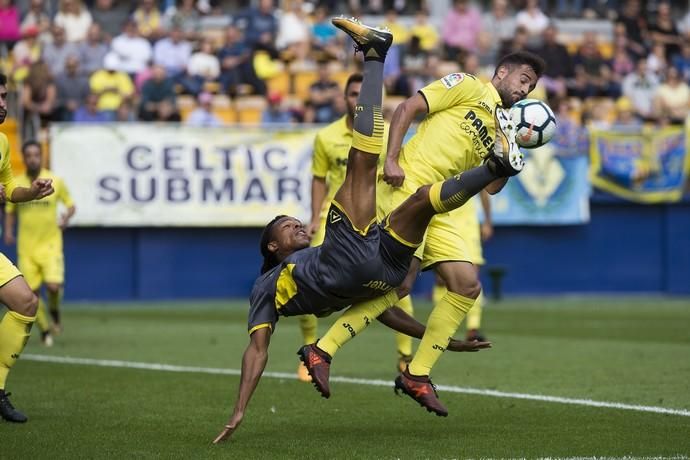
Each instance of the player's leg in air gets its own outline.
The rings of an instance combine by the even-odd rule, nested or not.
[[[399,241],[413,247],[421,244],[428,224],[437,213],[446,213],[463,205],[469,198],[495,182],[504,183],[507,178],[520,172],[523,165],[522,156],[514,141],[514,132],[500,133],[496,151],[483,165],[434,184],[421,187],[390,214],[384,223],[387,232]],[[448,412],[440,403],[429,378],[430,369],[446,348],[450,337],[454,334],[462,320],[473,305],[480,290],[478,286],[459,294],[454,291],[457,287],[449,286],[449,291],[439,304],[444,308],[435,308],[429,318],[423,339],[410,365],[396,380],[396,388],[409,395],[430,411],[445,417]],[[309,360],[305,363],[313,378],[315,386],[323,395],[328,389],[328,377],[330,370],[330,361],[339,348],[365,328],[369,323],[368,318],[375,318],[381,313],[380,309],[395,291],[383,297],[356,305],[347,310],[319,341],[308,350],[311,354],[320,355],[318,366],[310,366]],[[356,318],[365,318],[360,327],[346,330],[340,325],[346,322],[351,325]],[[465,263],[472,272],[464,278],[469,279],[477,276],[471,263]]]
[[[383,145],[384,123],[382,112],[383,66],[387,51],[391,45],[393,36],[390,32],[366,26],[353,19],[335,18],[333,24],[348,34],[354,40],[356,49],[364,54],[363,80],[354,115],[352,145],[349,152],[346,178],[334,197],[328,219],[338,219],[336,209],[345,214],[355,230],[362,235],[366,235],[369,230],[376,222],[376,179],[378,161]],[[331,358],[312,343],[301,348],[298,354],[308,370],[318,391],[326,398],[331,394],[328,385],[328,366]],[[371,308],[380,314],[399,300],[394,290],[375,300]],[[368,316],[353,317],[348,326],[354,330],[362,329],[379,314]],[[327,373],[320,379],[319,374],[321,370]],[[321,386],[321,382],[325,382],[325,386]]]
[[[36,319],[36,315],[38,303],[37,298],[29,287],[19,271],[6,257],[0,254],[0,302],[7,306],[8,310],[0,321],[0,416],[6,421],[22,423],[27,421],[27,417],[13,407],[9,399],[10,394],[5,392],[7,378],[11,368],[19,357],[29,338],[32,325]]]

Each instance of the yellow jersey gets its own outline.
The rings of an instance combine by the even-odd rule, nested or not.
[[[347,127],[346,115],[318,131],[314,143],[312,167],[312,173],[313,177],[325,178],[328,189],[321,212],[323,216],[327,213],[333,198],[345,179],[349,152],[352,141],[352,128]],[[389,124],[385,122],[383,144],[381,157],[386,154]],[[379,157],[379,165],[382,165],[382,161]]]
[[[11,167],[9,142],[7,137],[4,133],[0,133],[0,183],[4,188],[6,199],[10,200],[13,192],[17,185],[13,177]]]
[[[16,213],[18,218],[17,241],[18,254],[24,254],[48,247],[52,250],[62,252],[62,232],[58,224],[57,206],[59,201],[68,207],[72,206],[73,202],[63,181],[47,169],[41,169],[38,177],[52,179],[55,193],[38,200],[21,203],[7,203],[5,212]],[[21,186],[30,187],[31,181],[26,173],[16,178],[17,185]]]
[[[420,93],[427,102],[428,114],[420,124],[415,134],[401,150],[399,164],[405,172],[405,185],[408,190],[415,190],[420,186],[437,182],[480,165],[483,158],[493,150],[496,134],[497,123],[495,117],[496,108],[500,107],[501,101],[499,94],[491,83],[482,83],[473,75],[462,73],[453,73],[442,78],[421,89]]]

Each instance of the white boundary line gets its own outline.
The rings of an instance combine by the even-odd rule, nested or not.
[[[517,393],[446,385],[437,385],[438,390],[447,392],[536,401],[625,410],[690,417],[690,410],[638,405],[562,397],[534,394]],[[115,360],[107,360],[34,354],[22,354],[22,360],[53,363],[84,365],[104,367],[125,368],[156,371],[209,374],[218,375],[240,375],[240,369],[229,369],[174,365],[158,363],[150,363]],[[348,383],[361,385],[393,387],[392,381],[386,380],[352,378],[339,376],[331,376],[330,382]],[[293,373],[271,372],[264,372],[263,376],[268,378],[296,380],[297,376]]]

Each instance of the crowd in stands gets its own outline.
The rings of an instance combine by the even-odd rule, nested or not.
[[[599,126],[683,123],[690,107],[690,13],[686,2],[623,0],[493,0],[477,1],[333,0],[329,1],[285,0],[227,1],[190,0],[86,1],[77,0],[0,0],[0,70],[10,76],[12,89],[16,92],[26,137],[53,121],[95,122],[114,121],[180,121],[199,126],[218,126],[234,121],[327,123],[343,114],[342,84],[357,67],[350,40],[330,25],[330,17],[337,14],[374,15],[379,23],[395,32],[395,42],[385,66],[386,93],[391,99],[408,97],[428,83],[448,73],[462,70],[489,79],[495,62],[506,53],[528,48],[544,57],[549,65],[536,95],[548,99],[556,111],[577,121]],[[582,34],[564,36],[560,26],[563,20],[583,23]],[[588,28],[588,20],[606,27]],[[252,117],[238,116],[243,107]],[[442,7],[442,14],[430,14]]]

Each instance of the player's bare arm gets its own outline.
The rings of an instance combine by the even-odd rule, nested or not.
[[[54,193],[54,187],[53,189],[52,179],[38,178],[31,183],[31,187],[28,188],[24,187],[19,187],[15,188],[10,198],[12,202],[24,202],[41,199]]]
[[[267,327],[256,330],[250,335],[250,342],[243,356],[239,391],[233,412],[228,422],[220,433],[213,441],[214,444],[227,440],[239,426],[242,420],[250,399],[258,384],[266,365],[268,357],[268,348],[270,343],[271,329]]]
[[[76,207],[74,206],[69,206],[66,211],[61,217],[59,222],[59,226],[61,230],[65,230],[65,229],[68,225],[70,220],[74,215],[76,211]]]
[[[328,186],[324,177],[313,176],[312,180],[311,195],[312,199],[311,206],[311,220],[306,233],[311,237],[315,234],[320,224],[320,215],[322,207],[328,191]]]
[[[408,314],[397,306],[392,306],[376,318],[383,324],[390,328],[414,338],[421,339],[426,329],[424,325]],[[492,346],[490,342],[468,342],[460,340],[452,339],[451,340],[446,350],[458,352],[474,352],[489,348]]]
[[[428,109],[427,102],[421,94],[417,93],[399,105],[394,112],[390,125],[387,152],[386,159],[384,163],[384,171],[383,178],[385,182],[392,186],[401,186],[406,175],[398,163],[402,142],[412,122],[418,115],[428,113]]]

